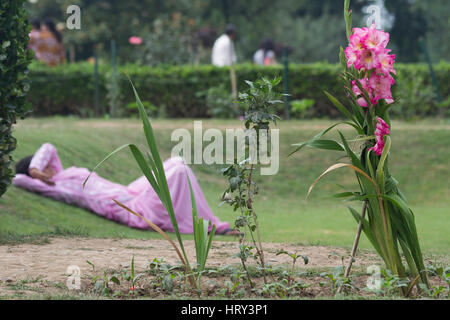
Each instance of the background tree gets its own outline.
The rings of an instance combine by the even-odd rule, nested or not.
[[[187,58],[186,50],[192,52],[195,57],[186,59],[191,62],[210,62],[210,51],[212,43],[200,46],[205,50],[199,50],[198,34],[208,30],[209,34],[222,35],[226,24],[230,22],[236,25],[238,30],[235,42],[239,62],[250,62],[262,39],[269,36],[277,43],[284,43],[293,48],[291,61],[300,63],[318,61],[337,62],[336,49],[345,43],[340,19],[343,9],[343,1],[329,0],[246,0],[167,0],[163,1],[143,0],[40,0],[35,3],[28,3],[27,8],[30,13],[30,17],[51,18],[58,22],[65,22],[67,16],[65,12],[68,5],[75,4],[80,5],[82,17],[82,27],[80,31],[68,30],[64,32],[65,48],[76,47],[77,60],[83,60],[93,55],[93,47],[98,44],[105,57],[109,56],[110,40],[114,39],[118,46],[118,52],[122,63],[136,60],[136,48],[128,44],[129,36],[139,36],[150,41],[153,47],[167,47],[166,39],[170,39],[169,49],[164,56],[147,50],[147,54],[159,56],[164,60],[152,59],[152,64],[172,62],[179,63],[181,54],[174,52],[179,44],[170,37],[180,36],[184,48],[179,48],[183,58]],[[399,62],[421,61],[422,57],[417,41],[419,37],[428,34],[430,52],[434,60],[449,59],[449,41],[445,31],[449,26],[448,12],[450,4],[448,0],[397,0],[384,2],[387,8],[394,17],[394,24],[392,30],[386,30],[392,33],[391,43],[397,54]],[[169,28],[160,30],[156,29],[155,22],[172,23],[174,15],[180,17],[181,21],[193,21],[192,27],[182,29],[180,34]],[[375,4],[374,0],[362,0],[352,2],[354,25],[362,26],[366,24],[362,9],[369,4]]]
[[[395,17],[394,24],[390,32],[393,45],[393,51],[396,51],[397,60],[403,62],[415,62],[421,59],[422,52],[419,43],[419,39],[427,33],[427,21],[425,17],[425,13],[422,7],[423,1],[399,0],[394,1],[386,1],[385,3],[387,8]],[[422,5],[418,5],[421,1]]]
[[[429,52],[432,59],[435,62],[442,60],[450,61],[450,42],[448,33],[450,29],[450,15],[448,14],[450,11],[450,1],[444,0],[422,1],[424,0],[414,2],[413,7],[421,10],[424,15],[427,27],[426,39]]]

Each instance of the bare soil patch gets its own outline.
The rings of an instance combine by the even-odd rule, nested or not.
[[[164,240],[73,238],[50,238],[49,243],[33,244],[0,245],[0,299],[24,299],[31,298],[48,299],[101,299],[108,298],[127,299],[132,298],[157,299],[174,297],[199,299],[197,293],[191,289],[186,290],[187,281],[175,277],[169,290],[164,284],[167,274],[163,271],[151,272],[149,266],[154,258],[162,259],[172,266],[181,265],[172,247]],[[292,260],[286,255],[276,255],[281,250],[306,255],[309,261],[308,265],[304,266],[301,258],[297,263],[297,271],[294,281],[301,286],[288,292],[290,298],[303,298],[334,297],[336,288],[322,272],[331,272],[334,267],[342,265],[342,257],[348,262],[349,250],[341,248],[320,246],[309,246],[286,243],[263,243],[266,260],[275,268],[280,266],[284,270],[290,270]],[[255,288],[250,290],[245,276],[236,280],[236,265],[240,267],[240,260],[237,256],[239,242],[229,242],[216,241],[212,246],[207,265],[210,269],[202,278],[202,297],[210,297],[239,299],[243,298],[286,298],[273,285],[280,284],[277,272],[270,275],[268,284],[264,285],[262,276],[251,276]],[[369,251],[358,252],[351,276],[351,286],[345,293],[360,298],[378,297],[375,293],[365,290],[367,284],[368,276],[365,271],[368,265],[383,265],[377,255]],[[69,290],[66,285],[70,272],[68,266],[77,266],[80,270],[81,290]],[[131,270],[131,261],[134,256],[136,274],[142,275],[133,288],[130,279],[125,278],[123,272],[128,275]],[[108,287],[112,290],[105,295],[96,289],[98,282],[103,276],[107,276]],[[193,241],[185,241],[185,247],[191,262],[195,262],[195,250]],[[433,285],[440,285],[442,281],[433,276],[431,280]],[[120,283],[111,283],[111,275],[120,277]],[[420,297],[419,292],[414,288],[412,297]],[[230,273],[220,271],[227,266],[229,271],[234,270]],[[247,267],[255,264],[248,261]],[[95,265],[94,269],[87,261]],[[176,270],[171,275],[178,274]]]
[[[49,244],[40,245],[30,244],[8,245],[0,246],[0,278],[1,282],[38,278],[54,282],[65,282],[68,275],[66,271],[69,266],[74,265],[79,267],[82,275],[92,274],[92,267],[86,262],[87,260],[94,264],[97,270],[116,269],[129,266],[134,255],[136,271],[145,270],[154,258],[164,258],[168,263],[175,264],[179,263],[178,257],[171,246],[163,240],[109,239],[77,238],[52,238]],[[265,243],[266,259],[275,265],[290,264],[291,260],[285,255],[275,255],[281,249],[306,255],[309,259],[308,268],[334,267],[342,264],[338,255],[349,255],[348,249],[319,246],[305,246],[281,243]],[[227,265],[240,264],[240,260],[235,256],[238,251],[238,242],[221,242],[217,241],[213,244],[207,264],[210,267],[218,267]],[[374,253],[360,252],[355,263],[355,267],[373,264],[380,262]],[[191,261],[195,261],[195,250],[193,241],[185,241],[186,249]],[[297,263],[302,268],[302,261]]]

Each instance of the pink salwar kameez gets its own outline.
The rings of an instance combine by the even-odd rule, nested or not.
[[[87,168],[71,167],[64,170],[55,147],[49,143],[44,143],[34,155],[29,166],[29,170],[35,168],[41,172],[49,165],[56,173],[52,179],[56,185],[51,186],[38,179],[34,179],[24,174],[17,174],[13,181],[14,185],[45,196],[90,210],[108,219],[116,221],[134,228],[149,229],[148,225],[140,218],[130,213],[113,202],[113,198],[122,203],[134,211],[140,214],[164,230],[174,232],[168,213],[144,175],[127,186],[108,181],[93,172],[83,190],[83,183],[90,173]],[[163,163],[176,217],[181,233],[193,233],[191,200],[187,174],[189,175],[194,193],[199,217],[208,220],[217,227],[217,233],[221,233],[229,229],[229,223],[221,222],[212,212],[192,171],[179,156],[167,160]]]

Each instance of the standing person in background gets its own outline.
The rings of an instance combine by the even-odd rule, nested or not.
[[[273,40],[270,38],[265,38],[261,44],[259,49],[254,53],[253,59],[254,63],[258,65],[272,65],[277,64],[275,52],[275,46]]]
[[[62,63],[65,63],[66,59],[65,54],[65,50],[62,41],[62,37],[61,33],[57,30],[55,25],[52,20],[47,20],[41,27],[40,35],[36,42],[36,56],[38,60],[43,62],[50,66],[55,66]]]
[[[232,24],[228,24],[225,30],[225,34],[221,35],[215,42],[212,51],[212,64],[216,66],[229,66],[237,61],[234,46],[232,41],[235,37],[236,33],[236,27]]]

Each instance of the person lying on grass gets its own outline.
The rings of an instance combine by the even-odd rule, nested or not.
[[[14,185],[52,198],[90,210],[108,219],[116,221],[134,228],[149,229],[148,225],[141,219],[131,214],[113,202],[114,199],[124,204],[134,211],[139,213],[165,231],[174,232],[168,213],[144,175],[127,186],[109,181],[93,173],[83,190],[83,183],[90,173],[87,168],[72,167],[64,169],[58,156],[56,148],[51,143],[44,143],[33,156],[29,156],[22,159],[16,164],[16,176],[13,180]],[[229,223],[220,221],[213,213],[208,204],[193,172],[183,161],[181,157],[173,157],[164,162],[164,169],[173,203],[175,213],[181,233],[193,233],[191,200],[187,174],[189,174],[197,206],[198,215],[216,225],[216,233],[226,235],[238,235],[239,231],[230,229]]]

